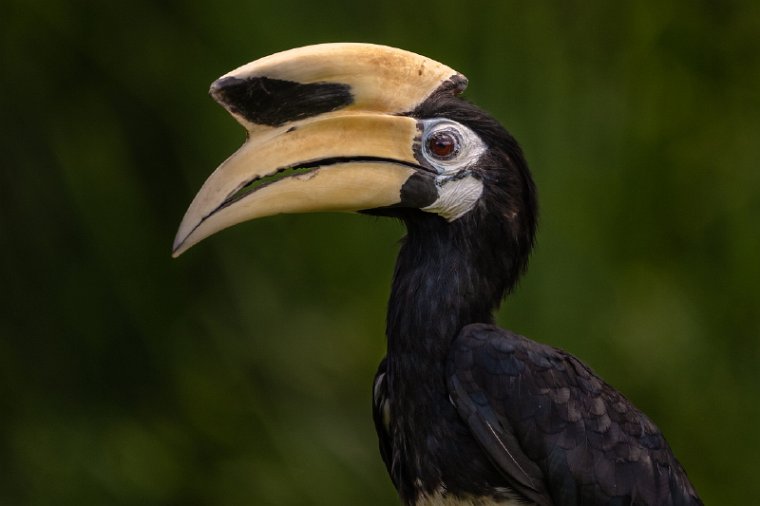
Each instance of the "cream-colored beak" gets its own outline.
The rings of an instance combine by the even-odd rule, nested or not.
[[[186,212],[174,241],[173,256],[178,256],[193,245],[218,231],[247,220],[276,214],[324,211],[358,211],[400,205],[402,186],[416,173],[428,178],[426,169],[418,163],[415,150],[419,140],[418,121],[406,115],[434,93],[460,93],[467,81],[450,68],[420,55],[388,47],[363,44],[326,44],[297,49],[265,57],[225,75],[212,85],[211,93],[248,131],[248,141],[208,178]]]

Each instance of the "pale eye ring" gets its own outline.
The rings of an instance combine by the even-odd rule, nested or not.
[[[430,156],[438,160],[450,160],[454,158],[459,154],[462,147],[462,140],[459,133],[449,128],[445,128],[430,133],[425,140],[425,150]]]

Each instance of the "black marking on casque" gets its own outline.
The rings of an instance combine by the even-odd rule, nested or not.
[[[453,75],[447,80],[443,82],[433,94],[433,95],[440,94],[444,94],[456,96],[464,92],[468,85],[468,79],[463,75],[458,73]]]
[[[468,79],[463,75],[458,73],[453,75],[443,82],[421,103],[413,110],[401,113],[400,115],[418,117],[415,112],[423,108],[426,104],[435,103],[440,99],[451,99],[456,97],[464,92],[468,85]]]
[[[464,92],[468,85],[468,80],[463,74],[456,73],[441,83],[425,100],[422,104],[418,105],[418,108],[427,103],[434,102],[438,99],[443,98],[453,98],[458,96]]]
[[[280,126],[290,121],[304,119],[343,108],[353,103],[354,99],[349,85],[342,83],[301,83],[262,76],[256,77],[239,78],[230,76],[219,79],[212,84],[210,92],[214,98],[232,112],[240,115],[252,123],[270,126]]]

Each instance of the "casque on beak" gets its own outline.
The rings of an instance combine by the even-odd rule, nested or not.
[[[278,53],[245,65],[223,76],[212,84],[210,94],[247,129],[248,137],[243,146],[212,173],[189,206],[174,240],[173,256],[177,257],[193,245],[218,231],[247,220],[282,213],[301,213],[323,211],[357,211],[396,206],[415,206],[419,198],[405,198],[401,195],[426,184],[434,186],[434,175],[418,161],[419,122],[408,114],[435,93],[459,94],[466,87],[466,79],[451,68],[417,54],[389,47],[366,44],[321,44]]]

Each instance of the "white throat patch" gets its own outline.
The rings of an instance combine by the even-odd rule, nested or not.
[[[448,178],[442,177],[435,183],[438,188],[439,196],[437,200],[430,205],[421,209],[423,211],[435,213],[443,217],[448,221],[451,222],[459,218],[471,210],[475,205],[481,196],[483,191],[483,183],[471,175],[463,177],[450,177]]]

